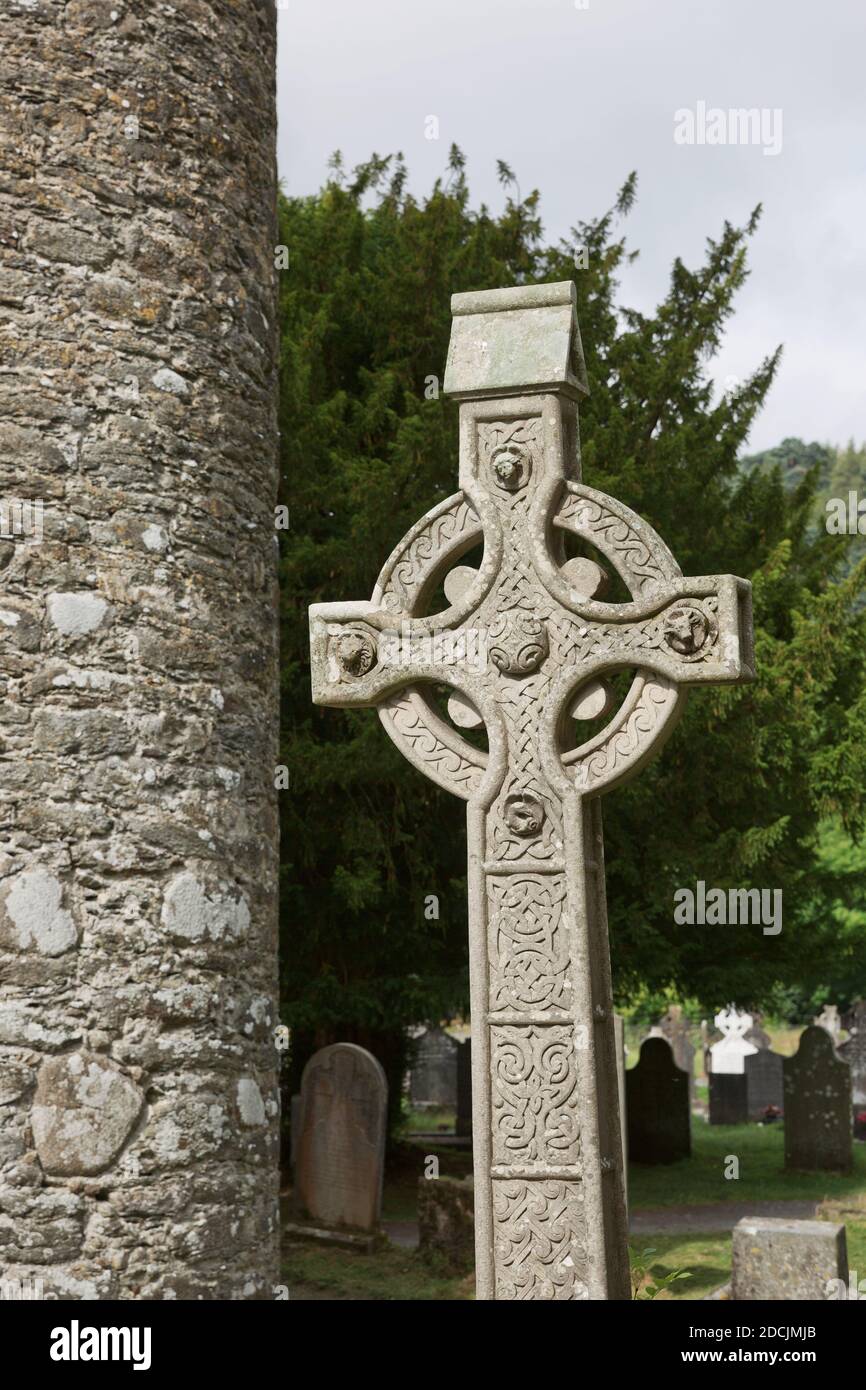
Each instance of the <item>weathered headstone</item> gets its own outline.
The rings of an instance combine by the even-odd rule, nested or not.
[[[457,1096],[455,1126],[456,1135],[463,1138],[472,1136],[472,1119],[471,1036],[458,1043],[457,1060]]]
[[[376,707],[391,739],[426,776],[468,801],[469,927],[478,1298],[485,1299],[629,1299],[630,1293],[604,879],[600,794],[638,772],[674,725],[689,685],[752,679],[750,588],[733,576],[686,578],[657,534],[625,505],[580,483],[577,404],[587,387],[572,283],[457,294],[444,391],[460,401],[460,491],[436,504],[391,552],[369,601],[316,604],[311,609],[312,696],[320,705]],[[608,573],[588,557],[566,559],[567,531],[601,554],[632,592],[626,604],[598,600]],[[607,675],[620,667],[637,672],[618,710]],[[609,714],[602,732],[573,742],[565,726]],[[431,683],[453,686],[446,722],[427,695]],[[485,556],[479,570],[456,563],[483,539]],[[426,607],[443,580],[448,607],[431,616]],[[487,751],[466,740],[462,728],[487,728]]]
[[[858,999],[842,1014],[841,1023],[843,1028],[850,1033],[862,1026],[866,1027],[866,1000]]]
[[[381,1065],[368,1051],[354,1044],[338,1043],[320,1050],[308,1061],[302,1076],[300,1133],[295,1162],[295,1200],[298,1210],[313,1223],[371,1231],[377,1228],[381,1209],[387,1101],[387,1082]]]
[[[757,1050],[756,1044],[746,1040],[746,1034],[755,1026],[752,1015],[740,1012],[732,1006],[719,1012],[716,1016],[714,1022],[723,1035],[720,1041],[713,1044],[710,1049],[710,1064],[712,1073],[742,1074],[744,1070],[744,1058]]]
[[[853,1122],[854,1134],[859,1139],[866,1138],[866,1003],[860,1001],[846,1017],[849,1035],[846,1041],[838,1045],[837,1053],[850,1068],[852,1089]]]
[[[649,1037],[642,1043],[638,1064],[626,1072],[626,1112],[628,1120],[628,1150],[631,1161],[644,1164],[668,1164],[689,1156],[691,1151],[689,1084],[688,1074],[677,1066],[670,1043],[664,1037]]]
[[[811,1024],[801,1035],[798,1052],[784,1061],[785,1166],[789,1169],[808,1170],[849,1171],[852,1163],[851,1075],[849,1066],[837,1056],[830,1037],[823,1028]]]
[[[455,1108],[457,1101],[457,1064],[458,1046],[457,1041],[438,1027],[425,1030],[414,1042],[414,1054],[410,1077],[410,1101],[414,1106],[433,1108]]]
[[[690,1026],[681,1005],[671,1005],[659,1023],[660,1032],[671,1042],[675,1062],[680,1069],[686,1072],[689,1077],[689,1095],[690,1107],[694,1100],[694,1065],[695,1049],[689,1037]]]
[[[830,1281],[841,1280],[847,1289],[849,1279],[845,1226],[827,1221],[802,1220],[763,1217],[741,1219],[733,1229],[731,1298],[735,1301],[783,1300],[788,1301],[821,1300],[827,1298]]]
[[[761,1121],[772,1117],[772,1111],[781,1116],[784,1105],[783,1057],[767,1049],[760,1049],[745,1058],[745,1068],[748,1120]]]
[[[710,1125],[730,1125],[747,1123],[748,1118],[748,1104],[747,1081],[745,1072],[717,1072],[713,1069],[708,1076],[709,1088],[708,1116]]]
[[[771,1048],[771,1038],[762,1025],[763,1015],[757,1013],[752,1015],[752,1025],[747,1030],[744,1036],[747,1043],[751,1043],[758,1050]]]

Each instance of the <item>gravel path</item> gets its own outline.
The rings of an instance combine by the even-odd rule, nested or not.
[[[814,1217],[817,1204],[812,1200],[778,1200],[751,1202],[732,1202],[697,1205],[684,1204],[664,1207],[636,1209],[630,1212],[629,1229],[631,1234],[640,1235],[652,1233],[671,1234],[701,1232],[729,1232],[742,1217],[785,1217],[793,1219],[810,1219]],[[418,1246],[418,1227],[414,1221],[384,1221],[383,1225],[390,1241],[401,1248],[412,1249]]]
[[[634,1235],[654,1232],[667,1234],[699,1232],[730,1231],[739,1220],[745,1217],[783,1217],[791,1219],[810,1219],[814,1217],[817,1203],[813,1201],[780,1199],[760,1202],[735,1202],[636,1209],[630,1213],[629,1229]]]

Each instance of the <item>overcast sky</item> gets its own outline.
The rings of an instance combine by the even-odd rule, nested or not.
[[[630,244],[642,254],[623,277],[619,301],[646,310],[664,294],[673,256],[697,264],[707,236],[719,234],[724,218],[740,223],[760,200],[765,212],[750,253],[751,274],[712,372],[719,382],[744,375],[781,341],[785,349],[781,372],[750,438],[752,448],[770,447],[787,435],[832,442],[866,438],[863,404],[866,315],[866,201],[863,61],[866,54],[866,2],[856,0],[587,0],[499,0],[279,0],[279,164],[284,187],[292,195],[314,192],[324,179],[328,157],[338,147],[349,166],[377,153],[404,152],[414,193],[423,194],[444,169],[452,140],[466,153],[472,200],[502,206],[494,162],[501,157],[515,170],[523,193],[539,187],[546,235],[555,241],[576,222],[605,210],[630,169],[639,172],[639,199],[626,224]],[[736,143],[737,131],[710,113],[743,108],[763,110],[764,130],[757,143]],[[701,102],[711,129],[727,143],[699,144]],[[678,111],[694,112],[694,143],[677,143],[690,130]],[[439,121],[439,140],[425,138],[431,115]]]

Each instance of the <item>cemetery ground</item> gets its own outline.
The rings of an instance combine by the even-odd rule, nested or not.
[[[731,1268],[731,1230],[740,1216],[756,1214],[770,1203],[780,1203],[773,1215],[816,1216],[846,1224],[850,1268],[866,1278],[866,1143],[854,1143],[854,1165],[850,1174],[784,1172],[782,1124],[711,1126],[698,1114],[692,1116],[692,1157],[666,1166],[629,1165],[630,1246],[637,1257],[649,1248],[653,1253],[644,1261],[654,1278],[679,1269],[690,1275],[659,1295],[659,1299],[702,1299],[729,1280]],[[455,1274],[401,1241],[411,1240],[415,1226],[418,1182],[428,1155],[437,1157],[441,1177],[464,1178],[471,1170],[471,1152],[429,1139],[412,1139],[422,1125],[426,1132],[449,1122],[448,1112],[410,1111],[401,1141],[390,1148],[385,1178],[382,1220],[390,1238],[371,1254],[354,1253],[335,1247],[290,1241],[284,1249],[283,1277],[292,1298],[391,1301],[472,1300],[474,1293],[472,1272]],[[724,1178],[729,1155],[739,1158],[739,1179]]]

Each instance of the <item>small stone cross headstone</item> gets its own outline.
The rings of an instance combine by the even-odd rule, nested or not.
[[[841,1031],[841,1022],[837,1005],[831,1004],[825,1004],[822,1010],[813,1020],[814,1024],[825,1028],[833,1040],[834,1045],[838,1048]]]
[[[456,295],[444,391],[460,402],[460,489],[413,524],[386,562],[369,600],[311,606],[312,697],[319,705],[376,707],[389,738],[425,775],[467,802],[470,991],[473,1026],[473,1138],[478,1299],[630,1299],[630,1289],[605,894],[601,796],[641,770],[675,725],[690,686],[753,679],[750,586],[733,576],[685,577],[661,537],[627,506],[581,482],[577,407],[588,391],[572,283],[564,282]],[[616,571],[631,594],[627,602],[602,601],[610,570]],[[632,672],[628,695],[618,704],[608,677],[621,668]],[[436,684],[452,688],[446,720],[429,696]],[[479,568],[459,562],[483,540],[484,554]],[[469,728],[486,729],[486,750],[463,736]],[[592,553],[567,558],[567,534]],[[442,585],[447,607],[429,612]]]
[[[458,1043],[439,1027],[425,1030],[414,1042],[414,1054],[410,1077],[410,1101],[414,1106],[435,1108],[455,1108],[457,1101],[457,1063]]]
[[[784,1106],[783,1057],[767,1049],[760,1049],[745,1058],[745,1067],[748,1120],[761,1121],[781,1116]]]
[[[689,1086],[689,1075],[676,1064],[670,1043],[663,1037],[649,1037],[642,1043],[638,1063],[626,1073],[626,1111],[628,1119],[628,1149],[631,1161],[646,1164],[667,1164],[689,1156],[691,1152]]]
[[[796,1055],[784,1059],[785,1167],[794,1170],[850,1171],[852,1162],[851,1075],[849,1066],[838,1057],[828,1034],[823,1028],[812,1025],[803,1030]]]
[[[753,1028],[754,1022],[752,1015],[740,1012],[732,1006],[717,1013],[714,1021],[716,1026],[723,1035],[720,1041],[713,1044],[710,1051],[712,1073],[740,1074],[744,1073],[744,1058],[757,1050],[756,1044],[746,1040],[746,1034]]]
[[[368,1051],[354,1044],[338,1043],[317,1051],[304,1068],[301,1089],[300,1126],[295,1162],[295,1204],[308,1220],[329,1227],[374,1231],[378,1226],[381,1208],[388,1085],[381,1065]]]

